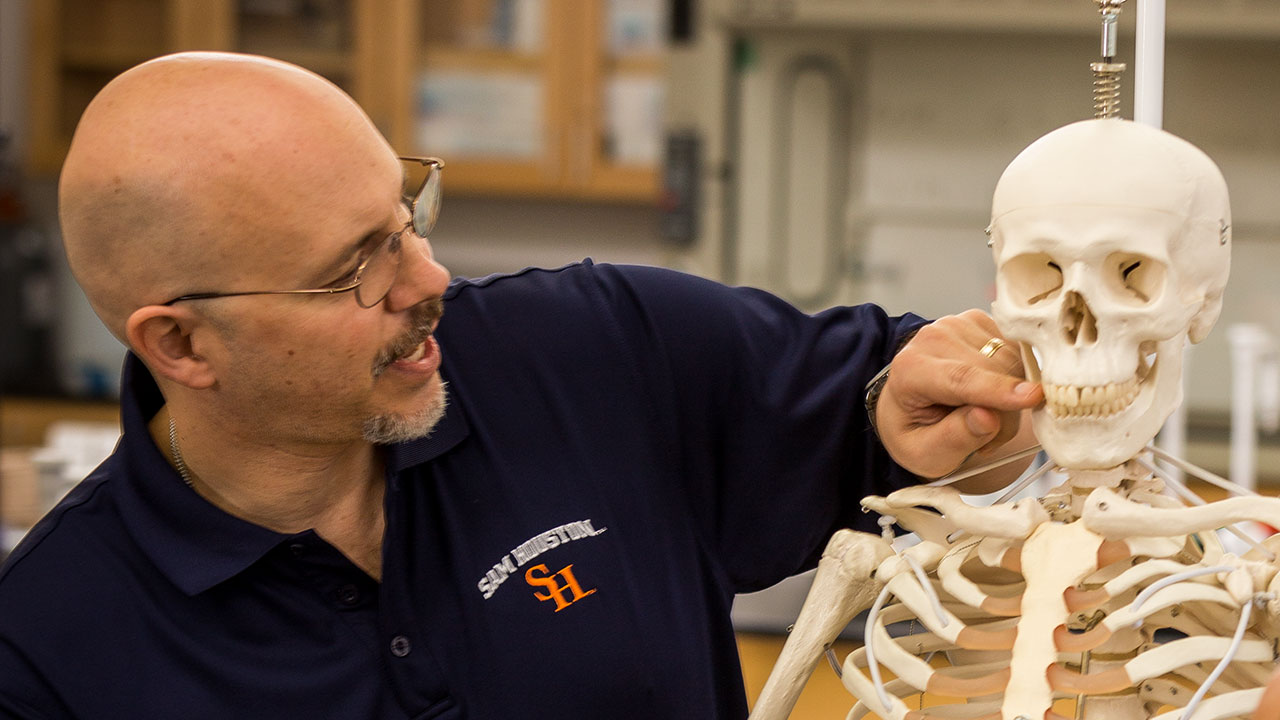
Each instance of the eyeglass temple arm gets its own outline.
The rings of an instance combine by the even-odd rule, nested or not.
[[[398,159],[407,162],[414,162],[424,166],[435,165],[439,169],[443,169],[445,165],[444,161],[440,158],[432,157],[406,156],[398,156]]]
[[[288,290],[250,291],[219,293],[203,293],[191,294],[178,297],[161,304],[167,306],[183,301],[230,297],[236,297],[256,295],[327,294],[334,294],[347,292],[355,289],[359,286],[358,282],[347,286],[336,288],[302,289]]]

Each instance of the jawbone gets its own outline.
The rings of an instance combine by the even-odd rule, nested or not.
[[[1115,467],[1133,458],[1153,439],[1182,398],[1181,375],[1183,335],[1157,343],[1156,358],[1148,375],[1105,386],[1085,388],[1053,384],[1046,377],[1043,383],[1047,402],[1033,411],[1032,422],[1038,440],[1055,463],[1065,469],[1100,470]]]

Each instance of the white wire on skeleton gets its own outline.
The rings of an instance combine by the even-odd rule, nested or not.
[[[1142,458],[1135,458],[1137,463],[1165,481],[1168,487],[1184,500],[1193,505],[1200,506],[1209,504],[1193,492],[1180,481],[1157,465],[1149,462]]]
[[[868,612],[864,633],[864,645],[871,679],[883,708],[886,712],[890,711],[890,702],[879,672],[879,666],[874,653],[874,628],[880,612],[891,590],[886,586],[880,593]],[[913,571],[929,599],[941,626],[946,627],[949,623],[938,597],[920,563],[909,555],[901,554]],[[842,671],[837,669],[837,675],[842,678]]]
[[[1034,446],[971,469],[951,474],[926,484],[927,487],[935,487],[948,485],[1032,455],[1039,452],[1041,445]]]
[[[864,631],[864,647],[872,682],[883,709],[886,713],[890,712],[890,702],[880,675],[879,666],[874,654],[874,636],[873,631],[881,609],[886,601],[890,591],[887,585],[881,591],[869,610]]]
[[[1209,567],[1195,568],[1167,576],[1145,588],[1135,598],[1132,603],[1132,611],[1137,612],[1144,603],[1155,593],[1167,586],[1189,579],[1207,574],[1228,573],[1234,570],[1234,566],[1220,565]],[[1141,626],[1142,622],[1140,618],[1135,622],[1135,627]]]
[[[1184,471],[1232,493],[1238,495],[1259,496],[1257,492],[1230,481],[1206,470],[1170,454],[1153,445],[1148,445],[1146,449],[1150,450],[1156,457],[1169,463]]]
[[[913,571],[930,602],[933,610],[941,627],[946,627],[949,623],[941,603],[924,570],[917,560],[910,556],[903,554],[902,556],[907,562]]]
[[[1208,503],[1193,492],[1178,480],[1155,464],[1140,458],[1135,458],[1139,464],[1154,473],[1163,480],[1181,497],[1194,505],[1204,506]],[[1276,556],[1274,552],[1262,545],[1256,540],[1238,528],[1236,524],[1225,526],[1224,529],[1236,536],[1254,549],[1264,554],[1268,560],[1275,560]]]
[[[1054,467],[1054,463],[1050,461],[1045,463],[1017,483],[992,504],[1001,504],[1006,502],[1046,474]]]
[[[1179,720],[1190,720],[1194,711],[1208,691],[1225,670],[1227,666],[1234,658],[1239,649],[1250,619],[1254,601],[1267,594],[1259,593],[1242,605],[1240,618],[1231,643],[1225,655],[1198,689],[1186,706]]]

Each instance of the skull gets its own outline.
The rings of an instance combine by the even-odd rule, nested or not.
[[[1027,147],[1007,168],[995,189],[990,233],[997,272],[997,296],[991,311],[1005,337],[1021,342],[1029,378],[1043,382],[1046,403],[1033,412],[1033,426],[1043,447],[1059,466],[1069,469],[1106,469],[1122,464],[1142,451],[1180,401],[1183,344],[1202,340],[1216,322],[1229,269],[1230,213],[1226,184],[1218,168],[1201,150],[1167,132],[1121,119],[1100,119],[1075,123],[1053,131]]]

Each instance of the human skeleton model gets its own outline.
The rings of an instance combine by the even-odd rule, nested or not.
[[[1042,382],[1047,402],[1033,412],[1033,427],[1051,461],[1023,482],[1055,467],[1067,480],[1042,498],[973,508],[941,482],[863,499],[864,507],[882,514],[886,538],[844,530],[832,537],[797,623],[751,716],[753,720],[784,719],[825,649],[858,612],[870,606],[863,648],[849,655],[840,670],[843,684],[858,699],[849,719],[873,713],[887,720],[966,719],[1051,720],[1073,710],[1077,718],[1199,720],[1249,715],[1275,665],[1280,583],[1276,555],[1261,545],[1241,557],[1225,552],[1215,530],[1246,520],[1280,526],[1280,499],[1237,497],[1205,505],[1153,465],[1150,441],[1180,401],[1183,343],[1202,341],[1217,319],[1229,267],[1230,213],[1225,183],[1215,164],[1193,145],[1160,130],[1119,119],[1093,119],[1057,129],[1024,149],[1003,174],[994,196],[990,241],[997,267],[997,297],[991,310],[1003,334],[1020,346],[1029,379]],[[920,542],[905,549],[890,543],[892,522],[918,535]],[[922,709],[912,696],[926,692],[952,703]],[[983,353],[1015,351],[994,338]],[[888,625],[906,628],[906,635],[890,637]],[[944,654],[949,667],[928,661]]]

